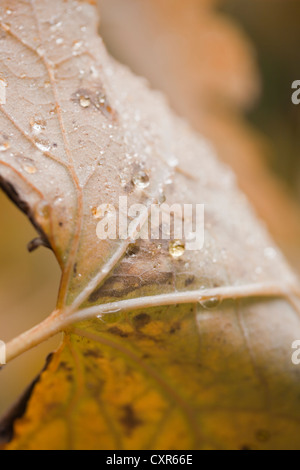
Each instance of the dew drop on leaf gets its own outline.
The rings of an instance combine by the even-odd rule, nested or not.
[[[29,174],[34,174],[38,171],[37,170],[34,166],[25,165],[27,166],[24,166],[24,170]]]
[[[76,55],[80,49],[82,47],[83,43],[82,41],[76,41],[75,43],[74,41],[73,48],[73,55]]]
[[[91,102],[89,98],[85,96],[80,96],[79,103],[80,101],[80,106],[83,108],[88,108],[91,104]]]
[[[45,51],[42,47],[38,47],[37,50],[38,55],[41,57],[43,57],[45,55]]]
[[[4,152],[8,150],[10,147],[10,143],[6,141],[4,142],[0,142],[0,152]]]
[[[136,188],[140,189],[144,189],[150,186],[150,179],[148,174],[144,171],[141,171],[136,174],[133,177],[132,181]]]
[[[39,118],[32,118],[30,121],[30,125],[34,133],[37,134],[41,133],[42,131],[46,129],[46,123],[43,119]]]
[[[179,258],[184,255],[185,251],[185,243],[182,241],[178,240],[174,240],[170,242],[169,247],[169,251],[170,255],[174,258]]]
[[[38,216],[46,219],[49,218],[50,214],[50,208],[49,204],[45,201],[42,201],[38,204],[37,208],[37,212]]]
[[[44,152],[49,151],[50,149],[50,143],[46,141],[36,140],[35,143],[38,149]]]
[[[221,302],[221,301],[220,297],[211,297],[213,298],[202,300],[200,300],[199,304],[205,309],[206,309],[210,310],[215,309],[220,306]]]

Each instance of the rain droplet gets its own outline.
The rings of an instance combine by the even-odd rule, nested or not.
[[[38,47],[37,50],[38,55],[41,57],[43,57],[45,54],[45,49],[41,48],[43,47]]]
[[[114,215],[111,210],[111,206],[108,204],[104,205],[102,205],[98,207],[92,207],[91,210],[94,218],[96,219],[100,219],[106,215],[109,217]]]
[[[88,108],[91,104],[90,98],[86,96],[80,96],[79,103],[80,101],[80,106],[84,108]]]
[[[99,73],[95,66],[92,65],[90,69],[90,72],[93,78],[97,78],[99,77]]]
[[[103,266],[103,269],[102,267],[101,271],[103,274],[108,274],[110,272],[110,268],[107,266]]]
[[[96,318],[102,322],[105,323],[105,321],[103,319],[103,314],[99,314],[101,315],[97,315]]]
[[[213,298],[202,300],[200,300],[199,303],[204,309],[208,309],[209,310],[215,309],[220,306],[221,302],[221,301],[220,297],[211,297]]]
[[[59,28],[62,26],[62,22],[58,22],[58,23],[52,25],[50,29],[53,33],[54,32]]]
[[[179,240],[174,240],[169,243],[169,251],[170,255],[174,258],[179,258],[184,255],[185,251],[185,244],[183,241]]]
[[[36,211],[39,217],[45,218],[49,218],[50,214],[50,208],[49,204],[45,201],[41,201],[38,205]]]
[[[146,172],[142,171],[140,171],[140,172],[133,176],[132,183],[139,189],[144,189],[150,186],[150,179],[148,174]]]
[[[101,218],[102,214],[102,211],[99,210],[99,208],[93,207],[92,209],[92,213],[94,217],[94,218],[99,219],[97,218]]]
[[[5,142],[0,142],[0,152],[4,152],[8,150],[10,147],[10,143],[7,141],[3,141]]]
[[[37,170],[34,166],[25,165],[27,166],[24,166],[24,170],[29,174],[34,174],[38,171]]]
[[[169,161],[169,165],[173,168],[174,168],[178,167],[179,163],[178,159],[174,156],[172,156],[172,157]]]
[[[45,141],[36,140],[35,143],[38,149],[44,152],[48,151],[50,150],[50,146],[49,142]]]
[[[75,43],[74,41],[73,48],[73,55],[77,55],[79,52],[83,44],[83,42],[81,41],[76,41]]]
[[[54,205],[59,205],[63,202],[63,198],[61,197],[57,197],[54,201]]]
[[[46,129],[46,121],[45,121],[41,118],[32,118],[30,121],[30,125],[34,133],[37,134],[41,133],[42,131]]]

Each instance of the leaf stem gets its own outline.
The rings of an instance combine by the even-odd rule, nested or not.
[[[220,300],[262,297],[280,297],[285,298],[289,301],[296,312],[300,315],[300,290],[298,286],[294,285],[283,287],[278,283],[263,283],[259,284],[250,284],[242,286],[232,286],[176,293],[172,293],[138,298],[119,301],[91,307],[77,311],[70,307],[64,310],[56,310],[43,322],[14,339],[7,344],[7,363],[11,361],[20,355],[68,328],[75,323],[95,318],[97,316],[101,317],[114,312],[122,312],[162,306],[182,304],[193,304],[216,298]]]

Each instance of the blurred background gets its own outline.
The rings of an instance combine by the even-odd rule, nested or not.
[[[220,158],[232,166],[238,177],[239,184],[246,193],[295,269],[300,271],[300,109],[291,102],[291,85],[294,80],[300,80],[300,0],[100,0],[101,32],[109,50],[115,58],[128,65],[134,72],[147,78],[151,86],[164,92],[175,111],[186,119],[213,143]],[[0,339],[7,341],[45,318],[54,309],[60,278],[59,268],[51,252],[42,248],[29,255],[25,246],[36,234],[24,216],[0,192]],[[43,366],[47,353],[58,345],[59,339],[55,339],[26,354],[0,372],[0,415],[15,400]]]
[[[258,100],[247,115],[251,123],[255,125],[268,139],[271,147],[267,162],[272,170],[282,179],[294,197],[300,202],[300,106],[292,105],[290,99],[291,82],[300,78],[300,4],[299,0],[255,0],[249,1],[227,0],[223,1],[222,10],[238,20],[255,47],[257,60],[262,80],[262,92]]]

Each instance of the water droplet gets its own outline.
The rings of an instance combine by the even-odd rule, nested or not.
[[[184,255],[185,251],[185,244],[183,241],[179,240],[174,240],[169,243],[169,251],[170,255],[174,258],[179,258]]]
[[[30,125],[34,133],[37,134],[41,133],[42,131],[46,129],[46,121],[41,118],[35,117],[30,120]]]
[[[172,157],[169,161],[169,165],[173,168],[174,168],[178,167],[179,163],[178,159],[174,156],[172,156]]]
[[[49,151],[51,147],[50,146],[49,142],[46,141],[36,140],[35,143],[38,149],[44,152],[45,152]]]
[[[41,201],[38,205],[36,211],[38,216],[44,218],[49,218],[50,214],[50,208],[49,204],[45,201]]]
[[[110,204],[104,204],[98,207],[92,207],[91,210],[94,218],[96,219],[100,219],[106,215],[108,217],[109,217],[115,214],[113,213],[112,213]]]
[[[101,218],[102,214],[102,211],[98,210],[100,208],[93,207],[92,209],[92,213],[94,217],[94,218],[98,219],[96,218]]]
[[[102,273],[104,274],[108,274],[110,272],[110,268],[108,266],[104,266],[101,270]]]
[[[144,189],[150,186],[150,179],[148,174],[146,172],[142,171],[140,171],[140,172],[133,176],[132,183],[139,189]]]
[[[86,108],[88,108],[91,104],[90,98],[86,96],[80,96],[79,102],[80,102],[81,107]]]
[[[7,141],[0,141],[0,152],[3,152],[7,151],[10,147],[10,143]]]
[[[204,309],[209,309],[207,310],[215,309],[220,306],[221,302],[221,301],[220,297],[211,297],[213,298],[202,300],[200,300],[199,303]]]
[[[103,314],[99,314],[101,315],[97,315],[96,318],[102,322],[105,323],[105,321],[103,319]]]
[[[37,169],[33,166],[26,165],[23,167],[25,171],[29,174],[35,174],[37,171]]]
[[[56,197],[54,201],[54,205],[56,205],[56,206],[61,204],[63,202],[63,198],[61,197]]]
[[[93,78],[97,78],[99,77],[99,73],[95,66],[92,65],[90,68],[90,72]]]
[[[45,49],[41,48],[43,47],[38,47],[37,50],[38,55],[41,57],[43,57],[45,54]]]
[[[81,47],[82,49],[83,43],[82,41],[76,41],[75,43],[74,41],[73,48],[73,53],[72,51],[73,56],[79,55],[80,51]]]
[[[62,24],[62,22],[58,22],[58,23],[52,25],[50,29],[52,31],[50,32],[54,32],[59,28],[61,28]]]

